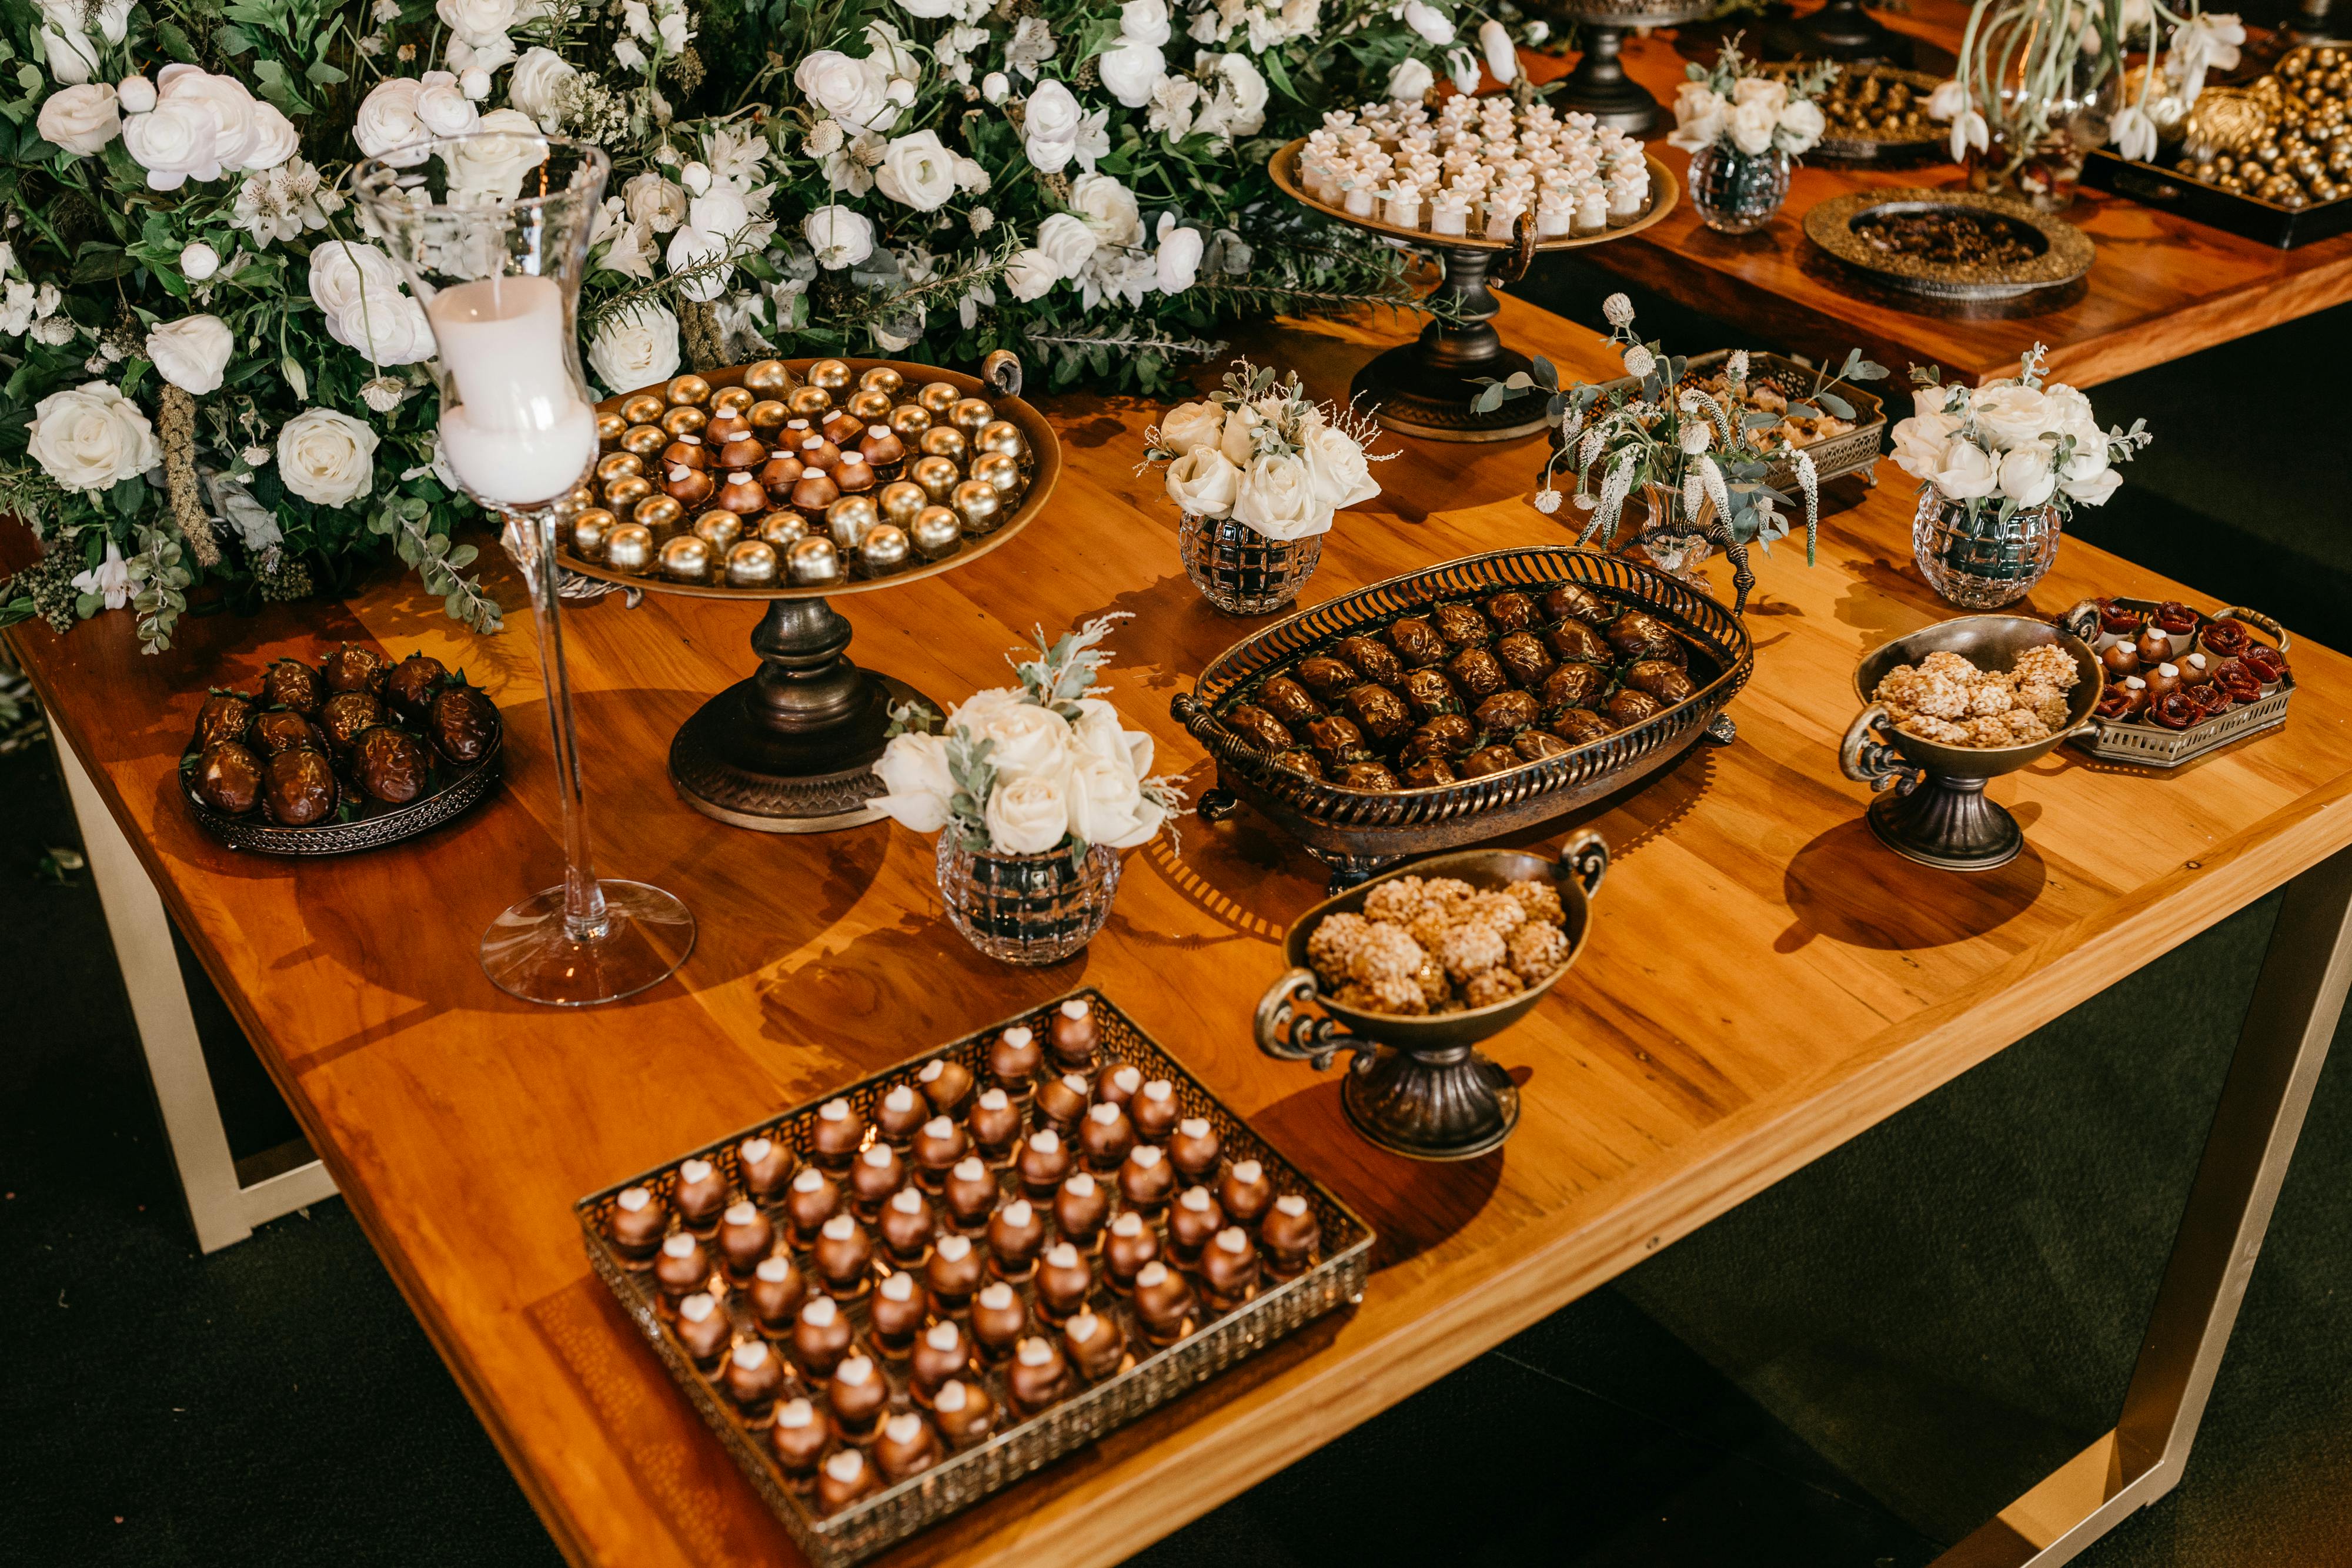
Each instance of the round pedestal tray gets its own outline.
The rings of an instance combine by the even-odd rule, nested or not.
[[[1042,511],[1058,479],[1062,457],[1056,435],[1038,410],[1020,398],[1020,366],[1008,352],[984,364],[987,379],[917,363],[845,358],[854,374],[885,364],[903,375],[909,392],[927,382],[946,382],[964,396],[984,398],[1022,431],[1031,454],[1027,486],[1003,522],[984,534],[967,534],[954,552],[883,576],[845,577],[829,585],[744,587],[663,578],[656,568],[639,575],[581,556],[567,538],[557,551],[562,567],[583,577],[629,589],[762,604],[766,609],[750,639],[762,666],[754,675],[717,695],[685,723],[672,743],[668,771],[687,803],[720,822],[766,832],[814,832],[857,826],[878,819],[867,801],[885,790],[870,767],[884,749],[891,706],[913,701],[940,706],[896,677],[857,668],[845,654],[854,632],[830,599],[891,588],[953,570],[999,548]],[[742,383],[747,366],[706,372],[713,391]],[[816,358],[783,361],[798,384]],[[634,392],[600,404],[599,413],[616,413]]]
[[[1281,147],[1270,160],[1269,173],[1284,193],[1321,215],[1373,234],[1435,251],[1445,275],[1431,299],[1452,301],[1460,324],[1433,319],[1415,342],[1381,353],[1356,374],[1350,391],[1384,427],[1404,434],[1442,441],[1488,442],[1515,439],[1545,428],[1544,401],[1532,397],[1507,402],[1493,413],[1476,413],[1471,407],[1485,378],[1500,379],[1532,369],[1529,358],[1504,346],[1491,321],[1499,309],[1488,282],[1513,283],[1522,277],[1535,255],[1571,250],[1622,238],[1648,227],[1670,213],[1679,197],[1679,183],[1654,156],[1645,159],[1651,183],[1650,200],[1641,214],[1596,232],[1537,240],[1531,221],[1523,215],[1515,240],[1472,235],[1444,235],[1345,213],[1309,195],[1298,172],[1303,138]]]

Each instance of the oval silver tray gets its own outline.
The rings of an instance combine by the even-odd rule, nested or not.
[[[418,837],[465,813],[493,791],[502,774],[503,722],[480,761],[462,768],[436,754],[436,764],[454,770],[454,777],[445,786],[404,805],[376,810],[351,820],[293,828],[270,821],[258,809],[245,816],[231,816],[211,808],[196,794],[184,771],[181,776],[182,796],[193,819],[209,834],[231,849],[271,855],[303,857],[341,855],[380,848]],[[339,787],[348,787],[338,773]]]
[[[1208,749],[1218,768],[1219,786],[1203,793],[1196,808],[1206,821],[1219,821],[1245,800],[1332,869],[1335,893],[1400,860],[1483,841],[1559,817],[1663,768],[1703,737],[1728,744],[1735,731],[1722,711],[1753,673],[1753,645],[1744,625],[1727,607],[1663,572],[1616,556],[1567,547],[1530,547],[1470,557],[1382,581],[1286,618],[1225,650],[1201,674],[1193,692],[1174,697],[1171,711]],[[1487,777],[1432,788],[1374,792],[1346,789],[1277,768],[1269,753],[1228,727],[1220,716],[1236,692],[1315,647],[1419,608],[1510,587],[1538,589],[1570,580],[1663,620],[1690,641],[1721,672],[1689,699],[1642,722],[1564,753]]]

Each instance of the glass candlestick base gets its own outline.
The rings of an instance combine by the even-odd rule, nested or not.
[[[487,977],[502,990],[527,1001],[554,1006],[587,1006],[629,997],[661,982],[681,967],[695,946],[697,929],[692,915],[676,896],[644,883],[603,879],[593,885],[604,916],[601,925],[579,932],[567,915],[567,886],[560,884],[507,908],[484,932],[478,956]]]

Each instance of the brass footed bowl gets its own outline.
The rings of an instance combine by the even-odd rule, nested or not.
[[[1882,841],[1908,859],[1940,869],[1979,872],[2005,864],[2023,849],[2022,832],[2012,815],[1983,794],[1988,780],[2029,766],[2072,737],[2098,731],[2092,713],[2104,689],[2104,666],[2083,640],[2029,616],[1990,614],[1956,618],[1888,642],[1862,657],[1854,681],[1864,707],[1846,731],[1839,758],[1845,777],[1869,785],[1880,797],[1868,808],[1867,821]],[[2061,645],[2074,658],[2082,677],[2070,691],[2068,721],[2044,738],[2003,747],[1959,747],[1935,743],[1895,728],[1888,709],[1871,695],[1890,670],[1943,650],[1958,654],[1982,669],[2006,672],[2030,647]]]
[[[1342,1049],[1355,1052],[1342,1087],[1342,1105],[1359,1134],[1379,1147],[1416,1160],[1444,1161],[1473,1159],[1502,1145],[1519,1119],[1518,1090],[1505,1071],[1475,1047],[1525,1018],[1569,970],[1586,943],[1591,900],[1607,871],[1608,852],[1600,833],[1588,831],[1570,837],[1557,861],[1518,850],[1479,850],[1440,855],[1393,870],[1311,907],[1288,929],[1284,948],[1288,968],[1268,989],[1255,1012],[1255,1033],[1262,1052],[1326,1070]],[[1443,1014],[1404,1017],[1347,1007],[1325,993],[1307,957],[1308,936],[1327,915],[1360,912],[1370,888],[1405,874],[1457,878],[1483,891],[1499,891],[1514,881],[1545,882],[1556,889],[1564,910],[1569,955],[1555,972],[1503,1002]],[[1307,1001],[1318,1002],[1327,1016],[1316,1018],[1297,1011]]]

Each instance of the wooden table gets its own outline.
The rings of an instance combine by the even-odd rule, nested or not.
[[[2283,251],[2133,201],[2087,190],[2065,216],[2093,238],[2098,255],[2089,277],[2046,303],[2032,300],[1968,308],[1919,300],[1873,287],[1822,254],[1803,235],[1803,215],[1821,201],[1857,190],[1961,183],[1959,170],[1945,160],[1889,171],[1832,165],[1814,158],[1796,169],[1783,213],[1759,233],[1722,235],[1702,225],[1688,203],[1628,243],[1593,247],[1578,255],[1629,280],[1821,359],[1840,359],[1855,345],[1901,376],[1910,364],[1935,362],[1969,383],[2013,372],[2021,355],[2038,341],[2050,346],[2052,378],[2088,387],[2352,300],[2352,235]],[[1670,32],[1625,40],[1626,71],[1670,108],[1666,120],[1653,132],[1652,152],[1684,177],[1688,155],[1665,146],[1673,98],[1688,62]],[[1948,67],[1969,8],[1958,0],[1914,0],[1906,11],[1884,13],[1887,25],[1927,40]],[[1530,74],[1541,80],[1565,74],[1574,59],[1527,54]],[[1688,45],[1712,63],[1714,47]]]
[[[2284,1075],[2232,1100],[2262,1135],[2218,1141],[2159,1322],[2192,1364],[2139,1418],[2200,1401],[2342,991],[2352,867],[2352,661],[2298,643],[2299,698],[2285,730],[2168,777],[2089,763],[2065,751],[1991,788],[2028,825],[2023,857],[1976,879],[1928,873],[1878,848],[1835,761],[1859,652],[1943,616],[1907,561],[1908,497],[1890,484],[1826,521],[1818,568],[1787,547],[1758,564],[1756,677],[1735,706],[1737,744],[1696,749],[1648,788],[1590,816],[1615,852],[1588,954],[1533,1016],[1487,1049],[1524,1078],[1524,1121],[1501,1154],[1462,1166],[1419,1166],[1375,1153],[1348,1131],[1333,1079],[1258,1057],[1249,1022],[1286,922],[1323,894],[1322,869],[1249,814],[1130,853],[1113,919],[1082,957],[1038,973],[983,962],[941,920],[929,842],[887,823],[814,839],[746,834],[683,809],[663,773],[671,732],[749,664],[747,611],[662,596],[568,612],[600,868],[680,893],[701,919],[701,944],[677,980],[613,1009],[557,1013],[507,1000],[477,970],[475,941],[501,906],[560,875],[541,685],[517,582],[498,581],[510,629],[478,641],[407,581],[378,578],[349,601],[184,622],[177,650],[142,658],[123,612],[58,638],[37,624],[13,632],[61,737],[81,758],[404,1293],[566,1554],[581,1564],[783,1563],[793,1551],[588,1269],[568,1205],[581,1194],[1073,986],[1097,984],[1375,1225],[1383,1241],[1364,1303],[899,1551],[899,1563],[1108,1563],[1197,1515],[1621,1271],[2300,873],[2240,1066]],[[488,686],[509,715],[509,786],[464,825],[394,852],[311,864],[238,857],[200,834],[175,799],[174,761],[207,685],[250,686],[272,657],[317,654],[342,637],[432,652]],[[1201,754],[1167,712],[1193,673],[1248,627],[1213,613],[1178,568],[1175,511],[1135,465],[1154,407],[1073,396],[1050,402],[1069,461],[1052,509],[1019,545],[936,580],[843,602],[858,629],[854,655],[943,697],[1009,679],[1001,653],[1030,631],[1124,610],[1113,697],[1199,789]],[[1538,447],[1415,445],[1379,470],[1386,492],[1333,533],[1310,599],[1478,549],[1564,538],[1526,499]],[[1972,1561],[2011,1562],[2068,1507],[2126,1512],[2178,1479],[2175,1446],[2137,1447],[2127,1428],[2037,1495]],[[1257,343],[1331,396],[1394,328],[1290,327]],[[2049,612],[2095,591],[2196,598],[2186,589],[2073,540],[2032,602]],[[1589,376],[1614,362],[1583,329],[1509,302],[1505,335]]]

